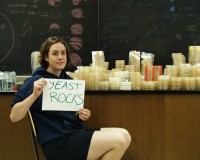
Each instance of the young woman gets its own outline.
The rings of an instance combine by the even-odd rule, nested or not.
[[[41,66],[35,70],[31,78],[27,79],[16,94],[11,105],[12,109],[11,110],[10,118],[12,122],[17,122],[24,118],[30,109],[35,126],[39,144],[41,144],[42,149],[45,156],[48,160],[99,160],[120,160],[129,146],[131,141],[130,135],[126,129],[120,128],[109,128],[89,129],[85,129],[83,125],[84,121],[88,120],[91,115],[90,110],[83,108],[76,112],[70,111],[42,111],[42,97],[43,87],[45,86],[46,82],[45,78],[66,79],[71,79],[64,71],[65,67],[70,64],[70,50],[67,44],[62,38],[53,36],[48,38],[41,46],[40,51],[40,62]]]

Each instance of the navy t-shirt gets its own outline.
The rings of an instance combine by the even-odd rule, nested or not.
[[[42,93],[38,98],[33,104],[30,109],[35,127],[39,144],[44,144],[54,139],[64,135],[70,133],[71,131],[82,130],[84,129],[83,122],[79,120],[76,116],[74,111],[43,111],[42,108]],[[48,72],[44,69],[44,68],[40,67],[33,73],[32,77],[28,78],[16,93],[12,103],[11,106],[12,107],[17,103],[22,101],[32,94],[33,90],[33,82],[43,77],[44,78],[68,79],[73,79],[67,75],[63,70],[58,78],[57,76],[56,76]]]

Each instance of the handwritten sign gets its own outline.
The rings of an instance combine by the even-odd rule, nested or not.
[[[50,110],[69,111],[76,111],[83,107],[84,105],[85,85],[85,81],[83,80],[73,80],[53,79],[45,79],[47,80],[47,84],[45,86],[43,90],[43,97],[42,106],[42,110]]]

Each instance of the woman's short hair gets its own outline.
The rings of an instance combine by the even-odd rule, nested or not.
[[[40,51],[40,65],[46,69],[47,67],[48,69],[49,64],[48,60],[47,62],[45,58],[48,56],[50,48],[53,44],[57,43],[61,43],[65,46],[66,50],[67,62],[66,66],[69,66],[71,63],[71,52],[69,47],[65,40],[62,38],[57,36],[53,36],[48,38],[41,44]]]

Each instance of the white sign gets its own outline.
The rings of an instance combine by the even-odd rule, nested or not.
[[[85,86],[85,81],[83,80],[74,80],[56,79],[46,79],[47,81],[47,83],[44,88],[43,91],[42,110],[50,110],[69,111],[77,111],[84,106]]]

